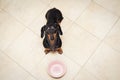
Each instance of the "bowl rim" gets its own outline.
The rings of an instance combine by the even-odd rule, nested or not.
[[[49,63],[47,71],[50,76],[54,78],[59,78],[63,77],[66,73],[67,70],[65,64],[63,62],[56,60],[54,61],[53,61]],[[50,69],[51,69],[53,65],[56,65],[54,64],[59,64],[62,68],[63,70],[62,75],[56,76],[55,77],[52,73],[51,75]]]

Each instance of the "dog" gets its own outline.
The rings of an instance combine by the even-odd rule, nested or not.
[[[44,45],[45,51],[44,50],[45,54],[48,54],[50,51],[55,52],[57,51],[59,54],[62,54],[63,52],[61,48],[62,44],[62,42],[60,36],[61,35],[63,35],[63,33],[61,29],[60,24],[63,19],[63,17],[61,11],[55,8],[51,8],[53,9],[48,10],[45,16],[45,17],[47,21],[46,25],[44,25],[41,29],[41,37],[42,39],[44,37],[44,38],[43,43],[43,47]],[[44,35],[45,35],[45,38],[44,36]]]

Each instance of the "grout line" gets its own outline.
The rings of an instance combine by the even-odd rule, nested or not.
[[[9,4],[9,2],[7,3],[2,7],[1,6],[1,10],[2,10],[8,6]],[[2,0],[0,0],[1,5],[2,4]]]
[[[83,27],[77,23],[75,21],[79,18],[81,17],[83,12],[82,12],[80,16],[73,22],[78,25],[82,28],[82,29],[86,31],[90,34],[95,37],[99,40],[101,40],[101,39],[87,30]],[[95,3],[101,7],[105,9],[105,8],[97,3],[93,0],[92,0],[90,4],[89,5],[92,3]],[[119,16],[115,15],[115,16],[119,18]],[[108,12],[112,13],[109,11],[108,11]],[[86,8],[87,9],[89,6]],[[85,13],[85,10],[84,11]],[[114,14],[113,13],[113,15],[114,15]],[[104,39],[104,38],[103,37],[103,39]]]
[[[100,46],[104,41],[107,36],[112,30],[117,22],[118,22],[119,18],[118,18],[112,26],[111,28],[105,36],[100,42],[96,48],[89,57],[86,61],[82,66],[80,71],[79,71],[77,75],[74,75],[76,76],[72,79],[76,79],[75,78],[85,66],[92,57],[93,55],[94,57],[95,53]],[[98,77],[94,75],[96,78]]]
[[[23,25],[24,27],[28,27],[26,25],[14,16],[10,13],[4,9],[2,10],[7,13],[9,15],[19,23]]]
[[[87,61],[86,61],[82,67],[83,69],[85,66],[91,58],[95,53],[99,47],[104,41],[106,37],[110,32],[113,28],[116,23],[117,23],[119,19],[115,20],[117,21],[112,25],[112,27],[105,36],[100,42],[96,48],[93,52],[89,57]]]
[[[102,43],[102,41],[100,41],[96,48],[91,54],[86,61],[82,66],[83,69],[85,66],[91,58],[95,53]]]
[[[18,63],[8,55],[3,51],[1,49],[2,54],[3,52],[5,56],[6,55],[9,59],[15,63],[17,63],[15,64],[19,66],[19,67],[30,75],[37,80],[39,80],[37,78],[28,71]],[[27,77],[26,76],[26,78],[27,78]]]
[[[38,80],[33,74],[30,74],[32,73],[27,70],[21,65],[16,61],[13,59],[3,51],[2,51],[8,58],[9,56],[9,60],[10,59],[14,62],[20,67],[22,68],[20,69],[22,69],[35,79]],[[44,60],[45,54],[40,60],[39,62],[43,61],[42,60],[43,58]]]
[[[90,72],[86,69],[85,69],[87,73],[88,73],[94,76],[94,78],[97,78],[95,79],[100,80],[97,76]]]
[[[110,13],[115,15],[116,16],[120,17],[120,16],[111,10],[108,9],[103,6],[98,2],[100,1],[96,2],[95,0],[93,0],[94,3],[108,11]]]
[[[80,72],[82,68],[82,65],[79,64],[75,61],[67,56],[63,54],[63,56],[67,58],[72,62],[76,64],[79,68],[78,72],[76,73],[75,77],[79,74],[79,70]],[[72,80],[74,80],[74,75],[73,78]]]
[[[8,46],[3,50],[5,50],[11,46],[20,36],[25,30],[27,28],[24,28],[23,31],[22,31],[15,37],[14,38],[11,42],[12,43],[8,44]]]
[[[7,13],[9,15],[19,23],[25,27],[25,30],[27,28],[28,29],[33,32],[33,33],[39,37],[41,36],[36,33],[30,28],[19,20],[15,17],[5,10],[3,8],[3,11]]]
[[[117,52],[120,53],[120,51],[116,49],[111,45],[107,42],[105,41],[104,40],[105,44],[106,44],[110,46],[111,48]],[[120,55],[120,54],[119,54],[119,55]]]
[[[37,34],[28,27],[21,22],[13,16],[3,9],[1,10],[5,12],[9,15],[19,23],[24,26],[23,32],[22,30],[20,34],[19,33],[17,37],[15,37],[15,39],[11,41],[11,43],[3,50],[5,50],[12,45],[17,38],[21,36],[20,35],[26,30],[24,29],[28,29],[34,33],[36,34],[34,35],[40,36]],[[2,50],[0,50],[2,52],[8,57],[10,58],[8,59],[10,59],[14,62],[26,72],[30,75],[37,80],[39,80],[35,77],[28,71],[18,63],[8,55]],[[41,61],[45,56],[40,60]]]
[[[49,6],[55,1],[53,0],[49,3]]]
[[[42,0],[41,1],[41,2],[49,6],[50,8],[51,3],[55,0],[50,1],[52,2],[47,3]]]
[[[96,54],[95,53],[99,47],[102,43],[102,41],[100,41],[96,48],[88,58],[83,65],[82,65],[80,70],[77,75],[75,75],[75,77],[74,76],[73,80],[75,79],[76,76],[77,77],[77,76],[85,66],[91,58],[92,57]],[[97,77],[98,76],[93,75],[98,79],[99,80]]]
[[[89,4],[84,8],[86,9],[83,9],[81,13],[79,15],[75,20],[73,20],[64,15],[64,16],[70,20],[71,22],[72,20],[72,23],[76,21],[83,13],[89,6],[90,5],[92,0],[91,0]],[[48,6],[52,7],[50,6],[53,1],[54,3],[54,0],[50,3],[51,4]]]
[[[9,45],[8,43],[8,46],[3,50],[5,50],[12,45],[17,38],[21,36],[20,35],[25,31],[26,28],[23,24],[24,29],[15,37],[14,38],[11,42]],[[16,20],[17,19],[12,16],[7,12],[3,9],[4,10],[1,10],[9,15],[16,21]],[[18,20],[17,22],[19,23]],[[20,24],[22,25],[21,22]]]
[[[10,44],[8,44],[8,46],[3,50],[5,50],[12,45],[17,38],[21,36],[20,35],[24,32],[26,28],[25,25],[22,24],[14,17],[3,9],[2,11],[8,14],[9,15],[16,21],[22,25],[23,25],[24,29],[12,40]]]
[[[84,9],[80,15],[81,16],[77,16],[79,17],[77,18],[73,21],[72,22],[71,24],[75,24],[74,23],[78,25],[81,27],[79,28],[83,28],[82,29],[90,34],[99,40],[102,40],[100,38],[95,35],[91,33],[83,27],[77,23],[76,22],[76,20],[79,20],[77,19],[80,18],[82,15],[90,5],[93,1],[94,0],[91,0],[91,1],[88,6]],[[71,20],[71,19],[70,18],[70,20]]]
[[[50,6],[48,5],[46,5],[46,6],[35,18],[29,23],[27,27],[29,27],[33,22],[37,20],[40,15]]]
[[[72,80],[76,80],[75,79],[79,74],[81,72],[82,68],[80,68],[80,69],[77,73],[73,78]]]
[[[31,28],[27,27],[25,28],[29,30],[32,32],[37,36],[40,38],[40,35],[34,32]]]
[[[83,27],[77,23],[75,21],[82,16],[82,14],[73,22],[78,25],[82,28],[82,29],[86,31],[90,34],[95,37],[99,40],[103,40],[101,39],[87,30]],[[94,2],[94,0],[92,0],[90,4],[89,5],[92,3],[96,3],[96,4],[98,3]],[[98,4],[99,6],[105,9],[104,7]],[[86,8],[87,9],[89,6]],[[116,14],[115,16],[117,17]],[[85,13],[85,10],[84,11]],[[110,12],[110,11],[109,10],[109,12]],[[82,11],[82,13],[83,13],[83,12]],[[103,37],[103,39],[104,39],[104,38]]]
[[[38,17],[39,16],[49,7],[50,7],[50,4],[55,0],[53,0],[49,3],[47,3],[47,5],[46,2],[42,1],[40,2],[45,4],[46,4],[46,5],[46,7],[39,13],[41,14],[37,14],[39,15],[35,17],[31,22],[35,21]],[[29,26],[33,23],[31,23],[27,26]]]
[[[78,75],[79,77],[79,75],[83,69],[84,68],[81,68],[78,73],[78,74],[74,76],[72,80],[75,80]],[[98,77],[87,70],[85,70],[87,73],[92,74],[95,79],[100,80]]]
[[[89,7],[93,1],[91,0],[89,4],[84,8],[86,9],[83,9],[83,10],[80,14],[73,22],[74,22],[79,19],[82,15]]]
[[[97,46],[96,48],[91,54],[82,66],[81,69],[83,69],[88,62],[95,53],[101,44],[101,41]],[[75,78],[77,76],[76,74]],[[80,74],[80,71],[79,72]]]
[[[114,27],[120,19],[120,17],[118,17],[118,18],[115,23],[114,23],[112,27],[108,33],[108,34],[104,37],[107,38],[109,34],[113,29]],[[104,38],[104,42],[108,45],[114,50],[120,53],[120,51],[116,49],[111,45],[110,46],[109,42],[105,41],[105,40]]]
[[[31,30],[29,27],[32,23],[34,21],[35,21],[40,14],[42,14],[45,9],[47,9],[48,5],[35,17],[31,22],[31,23],[30,23],[27,25],[26,25],[21,21],[14,16],[10,13],[4,9],[2,10],[8,14],[18,22],[27,28],[29,28]],[[33,32],[33,31],[32,30],[32,32]]]
[[[73,23],[78,24],[76,25],[80,26],[81,30],[82,29],[96,38],[96,39],[101,40],[101,39],[92,33],[90,32],[86,29],[77,23],[75,22]]]
[[[73,62],[78,66],[82,67],[82,65],[78,63],[69,57],[63,53],[63,55],[71,61]]]
[[[105,39],[112,30],[116,24],[119,20],[120,17],[119,16],[113,24],[111,28],[106,34],[103,39],[104,42]]]

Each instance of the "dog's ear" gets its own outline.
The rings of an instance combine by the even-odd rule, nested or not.
[[[46,25],[44,25],[41,29],[41,38],[45,37],[44,36],[45,29]]]
[[[58,33],[61,35],[63,35],[63,33],[59,24],[56,24]]]

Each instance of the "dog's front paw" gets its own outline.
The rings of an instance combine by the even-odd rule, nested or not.
[[[59,54],[62,54],[63,52],[61,48],[58,48],[57,50]]]
[[[46,48],[44,52],[46,53],[44,54],[48,54],[50,51],[50,49]]]

